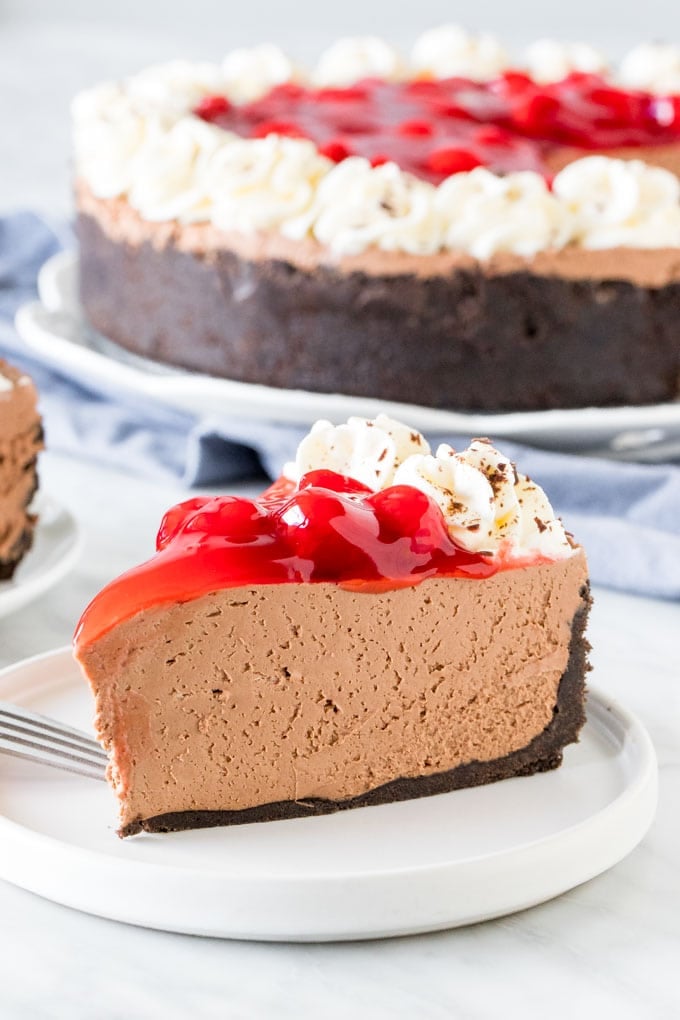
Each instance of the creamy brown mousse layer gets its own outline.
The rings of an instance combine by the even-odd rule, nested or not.
[[[0,581],[11,578],[21,559],[31,547],[36,518],[28,509],[38,486],[37,471],[37,456],[43,445],[43,430],[37,408],[37,392],[31,380],[17,369],[0,359]]]
[[[427,257],[370,250],[352,257],[335,258],[329,249],[311,240],[293,243],[276,233],[252,234],[224,233],[209,224],[149,223],[123,199],[97,200],[82,182],[77,188],[81,296],[88,319],[100,333],[134,353],[172,365],[249,383],[379,398],[432,407],[466,410],[518,410],[662,402],[675,399],[680,391],[680,337],[676,320],[680,295],[680,249],[616,249],[589,251],[573,246],[529,258],[502,253],[483,263],[463,253],[443,252]]]
[[[355,593],[330,583],[265,585],[219,591],[191,602],[142,611],[78,653],[95,695],[99,738],[110,754],[110,779],[120,801],[120,834],[298,816],[423,795],[557,767],[564,745],[577,739],[582,722],[587,645],[582,636],[589,603],[586,559],[580,550],[564,561],[504,571],[482,581],[436,578],[412,587],[376,594]]]

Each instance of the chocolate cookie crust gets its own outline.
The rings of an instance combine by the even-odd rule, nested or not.
[[[160,362],[248,383],[379,398],[453,410],[523,410],[664,402],[678,397],[680,376],[679,281],[647,287],[628,279],[596,278],[576,279],[521,270],[489,275],[479,263],[431,276],[419,274],[382,275],[321,264],[313,268],[274,258],[249,259],[228,247],[203,253],[183,250],[175,244],[129,243],[111,237],[90,212],[79,215],[81,296],[88,319],[99,332],[130,351]]]
[[[25,526],[7,554],[0,558],[0,581],[11,580],[23,557],[29,552],[33,545],[34,529],[37,522],[37,516],[27,513]],[[37,482],[33,493],[37,490]]]
[[[572,621],[568,663],[560,681],[553,717],[548,726],[524,748],[492,761],[473,761],[431,776],[397,779],[359,796],[339,801],[313,798],[302,801],[280,801],[243,810],[225,811],[189,811],[169,813],[146,819],[138,819],[122,828],[118,834],[124,837],[142,832],[161,833],[219,826],[286,819],[333,813],[345,809],[389,803],[448,792],[458,789],[491,783],[510,777],[526,776],[560,767],[565,746],[578,740],[580,731],[585,722],[585,675],[590,668],[587,657],[590,646],[584,634],[592,599],[589,584],[581,589],[581,604]]]

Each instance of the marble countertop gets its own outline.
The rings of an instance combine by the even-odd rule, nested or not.
[[[198,938],[144,930],[77,913],[0,882],[0,914],[5,934],[0,955],[0,1017],[82,1020],[118,1018],[254,1017],[395,1018],[523,1018],[547,1014],[552,1018],[615,1016],[619,1020],[669,1020],[680,1015],[680,992],[676,976],[680,947],[680,873],[676,864],[680,847],[680,670],[680,606],[597,590],[591,628],[595,681],[639,715],[651,733],[660,761],[660,804],[654,825],[643,843],[613,870],[549,903],[503,919],[445,933],[362,943],[317,945],[252,944]],[[26,610],[0,620],[0,665],[67,643],[82,606],[107,579],[148,554],[162,510],[187,494],[181,488],[148,483],[98,467],[46,454],[42,464],[43,487],[71,509],[82,526],[85,545],[79,564],[68,578]]]

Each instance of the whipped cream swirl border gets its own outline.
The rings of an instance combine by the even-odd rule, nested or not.
[[[483,81],[512,66],[503,48],[491,36],[473,36],[451,24],[424,34],[415,44],[409,62],[379,37],[339,40],[320,59],[310,77],[271,44],[230,53],[221,65],[180,61],[149,68],[121,83],[106,83],[77,94],[72,106],[76,172],[98,199],[123,198],[147,221],[210,222],[221,230],[246,232],[275,231],[292,240],[316,239],[338,257],[356,255],[370,248],[421,255],[454,250],[484,261],[500,251],[525,256],[574,245],[589,249],[680,247],[680,182],[671,172],[639,162],[592,155],[575,161],[557,174],[550,189],[541,175],[530,171],[497,175],[482,167],[451,176],[437,186],[408,174],[392,162],[375,168],[364,158],[350,157],[337,165],[320,154],[313,142],[274,135],[247,140],[206,123],[191,112],[204,97],[218,94],[238,103],[250,101],[285,81],[310,81],[317,85],[346,85],[371,74],[390,80],[460,74]],[[648,45],[632,50],[611,77],[630,87],[666,94],[680,91],[680,47]],[[524,65],[537,81],[558,80],[573,70],[606,72],[608,63],[590,46],[541,40],[527,50]]]

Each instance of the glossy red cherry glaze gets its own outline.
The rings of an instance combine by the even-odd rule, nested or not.
[[[141,611],[165,603],[188,601],[223,588],[261,584],[333,582],[356,591],[375,592],[413,585],[430,576],[485,578],[501,570],[543,561],[539,556],[523,562],[481,555],[464,550],[450,538],[440,507],[424,493],[410,486],[393,486],[375,493],[357,481],[329,471],[311,471],[296,485],[282,478],[255,500],[224,496],[196,498],[175,506],[164,517],[158,535],[156,556],[113,581],[96,596],[81,618],[75,637],[77,647],[89,645],[119,623]]]
[[[545,154],[557,146],[573,146],[588,150],[673,143],[680,139],[680,96],[660,97],[616,87],[599,76],[573,73],[558,83],[538,84],[524,73],[511,71],[490,82],[479,83],[460,78],[392,83],[370,78],[347,88],[308,89],[292,83],[278,86],[256,101],[236,107],[221,96],[207,96],[193,111],[205,120],[247,138],[263,137],[271,133],[310,139],[333,161],[339,162],[351,155],[363,156],[376,165],[392,160],[414,175],[438,183],[449,175],[483,165],[500,172],[527,170],[545,172]]]

